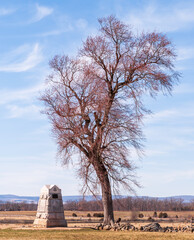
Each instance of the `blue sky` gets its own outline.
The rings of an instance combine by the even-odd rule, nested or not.
[[[157,99],[145,99],[146,106],[153,111],[153,115],[145,118],[143,129],[147,140],[145,144],[145,155],[140,161],[134,153],[132,157],[138,168],[136,173],[143,188],[135,189],[138,195],[160,196],[185,195],[194,195],[193,183],[194,179],[194,81],[194,2],[187,0],[158,0],[154,1],[146,0],[98,0],[94,1],[84,0],[26,1],[22,0],[0,1],[0,124],[0,194],[39,195],[40,188],[45,184],[57,184],[62,190],[64,195],[79,195],[80,181],[75,176],[74,167],[62,168],[59,160],[56,159],[56,143],[52,140],[50,131],[51,127],[45,116],[39,113],[42,107],[38,99],[39,92],[44,89],[45,78],[49,73],[48,61],[56,54],[75,54],[84,39],[89,35],[94,35],[98,28],[97,18],[113,14],[133,27],[134,31],[162,31],[171,39],[177,51],[178,56],[175,65],[177,70],[183,74],[179,85],[175,86],[172,96],[158,95]]]

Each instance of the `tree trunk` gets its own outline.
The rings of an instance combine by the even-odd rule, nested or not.
[[[105,182],[101,183],[102,193],[102,199],[104,211],[104,220],[103,224],[106,225],[113,225],[114,221],[113,209],[112,198],[110,183],[107,174],[105,179],[104,177],[104,181]]]
[[[102,199],[104,211],[104,220],[103,224],[106,225],[113,225],[114,223],[113,205],[112,200],[111,188],[109,179],[107,171],[103,163],[103,162],[98,159],[95,159],[97,160],[93,162],[94,169],[95,167],[96,172],[101,184],[102,195]]]

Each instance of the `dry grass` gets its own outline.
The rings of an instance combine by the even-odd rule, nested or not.
[[[68,228],[46,229],[34,229],[32,223],[35,217],[36,212],[28,211],[21,211],[17,212],[16,211],[12,212],[0,212],[0,221],[6,221],[10,223],[4,224],[0,223],[0,239],[10,239],[14,240],[19,239],[27,239],[31,240],[38,239],[58,239],[77,240],[75,239],[83,240],[81,239],[95,240],[99,239],[107,240],[109,239],[114,240],[145,240],[149,239],[154,240],[166,239],[173,240],[173,239],[180,240],[194,240],[194,233],[156,233],[134,232],[123,232],[101,231],[97,231],[85,228],[94,227],[97,223],[88,222],[89,219],[86,214],[90,213],[92,217],[94,212],[88,211],[65,211],[65,216],[68,222]],[[187,220],[194,216],[194,212],[189,211],[187,212],[167,212],[170,219],[164,220],[159,224],[162,226],[183,226],[188,225]],[[131,219],[131,212],[115,211],[115,219],[120,217],[123,219]],[[148,212],[142,212],[144,216],[143,220],[146,220],[150,215],[152,218],[154,211],[150,211]],[[131,222],[137,227],[147,224],[147,222]],[[95,218],[91,217],[91,221],[99,221],[101,218]],[[170,222],[171,219],[181,221],[183,222]],[[76,213],[78,217],[72,217],[72,213]],[[174,218],[178,214],[178,219]],[[159,220],[161,221],[161,219],[156,219],[156,221]],[[77,229],[82,228],[81,231]],[[29,220],[31,222],[29,225]]]
[[[24,239],[33,240],[38,239],[45,240],[43,239],[51,240],[58,239],[77,240],[75,239],[84,240],[86,239],[91,240],[110,240],[108,239],[115,240],[165,240],[190,240],[194,239],[194,234],[190,233],[155,233],[133,232],[118,232],[102,231],[86,230],[88,229],[82,230],[70,230],[68,231],[60,230],[16,230],[6,229],[8,230],[0,230],[0,239],[8,239],[13,240]]]
[[[11,227],[16,227],[14,225],[15,223],[17,228],[21,226],[18,226],[22,224],[29,227],[32,226],[33,221],[35,218],[36,212],[34,211],[0,211],[0,228]],[[93,226],[98,222],[100,221],[100,218],[93,218],[95,217],[88,218],[87,215],[89,212],[92,217],[95,211],[65,211],[65,217],[68,222],[68,226],[74,227],[75,225],[79,227],[88,226]],[[163,226],[169,225],[168,226],[186,225],[190,222],[190,218],[194,216],[194,212],[190,211],[181,212],[169,211],[167,213],[169,217],[168,219],[165,219],[153,218],[160,223]],[[116,211],[114,212],[115,216],[115,220],[116,219],[120,217],[123,220],[132,220],[132,216],[133,214],[129,211]],[[136,221],[131,223],[135,225],[137,226],[142,225],[143,225],[147,223],[148,216],[149,217],[153,217],[153,211],[149,211],[145,212],[146,211],[140,213],[143,213],[144,217],[143,219],[138,219],[140,223],[136,222]],[[78,217],[72,217],[72,213],[76,213]],[[4,225],[3,227],[2,223],[9,223],[11,224]],[[175,218],[177,214],[178,218]]]
[[[0,211],[0,218],[4,216],[17,216],[15,217],[30,216],[35,217],[36,213],[35,211]],[[172,218],[175,218],[176,214],[179,218],[189,218],[193,216],[194,216],[194,211],[164,211],[167,212],[168,216]],[[92,217],[94,215],[92,214],[99,211],[64,211],[66,217],[71,217],[72,215],[72,213],[76,213],[78,217],[86,217],[88,213],[90,213]],[[115,214],[115,218],[121,217],[122,218],[128,218],[131,216],[131,212],[129,211],[115,211],[114,214]],[[138,211],[142,213],[143,213],[145,217],[153,216],[154,211]],[[159,211],[158,212],[159,214]]]

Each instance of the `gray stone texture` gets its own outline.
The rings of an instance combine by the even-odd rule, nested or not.
[[[55,185],[46,185],[41,189],[40,198],[38,203],[38,207],[35,222],[34,220],[34,225],[37,227],[67,227],[67,223],[64,217],[64,211],[62,198],[61,189],[59,188]]]

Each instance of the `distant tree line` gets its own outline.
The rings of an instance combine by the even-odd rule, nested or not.
[[[9,202],[0,202],[0,211],[36,211],[37,209],[37,204],[35,203],[19,202],[21,203]]]
[[[113,204],[115,212],[116,211],[194,211],[194,201],[191,201],[186,203],[181,199],[166,199],[162,200],[157,198],[148,198],[132,197],[129,197],[125,198],[118,198],[113,200]],[[64,204],[64,210],[77,211],[103,211],[103,205],[101,200],[85,201],[87,200],[81,200],[79,201],[69,201],[65,203]],[[32,203],[22,202],[18,203],[12,202],[1,202],[0,200],[0,211],[36,211],[37,209],[37,203]]]
[[[146,198],[126,197],[128,198],[124,198],[114,199],[113,202],[114,210],[117,211],[170,211],[190,211],[194,210],[194,201],[189,201],[191,202],[186,203],[181,199],[172,199],[174,198],[161,200],[157,198]],[[97,200],[91,201],[79,200],[81,201],[69,201],[64,204],[64,210],[85,211],[103,211],[103,207],[102,202],[101,200]]]

